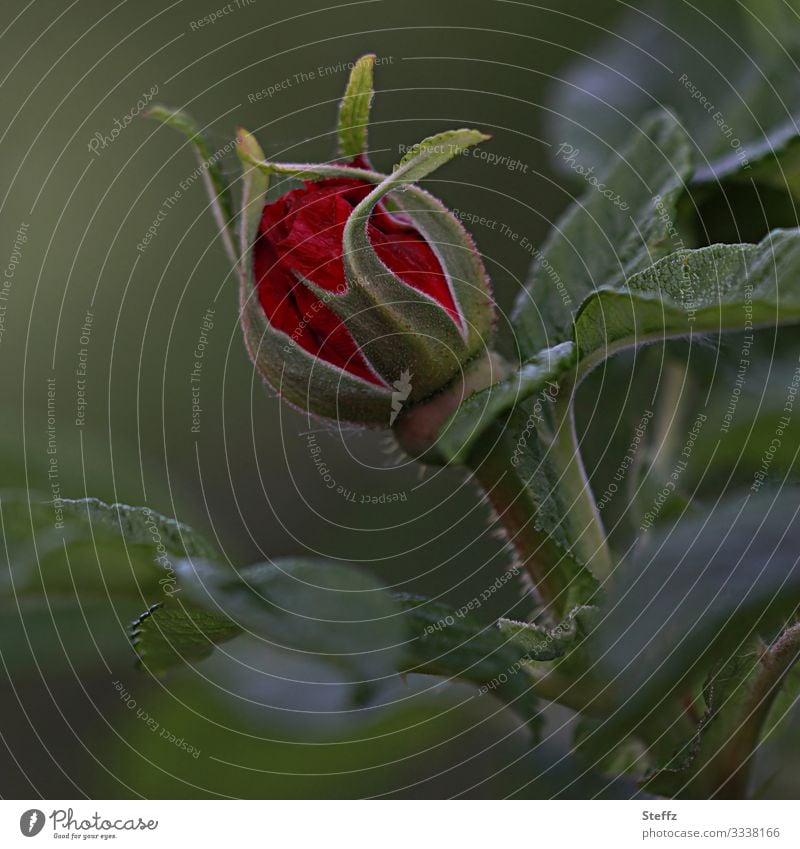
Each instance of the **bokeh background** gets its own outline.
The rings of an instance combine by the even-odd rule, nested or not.
[[[552,222],[576,194],[576,186],[554,169],[548,131],[548,86],[572,62],[593,49],[627,5],[616,0],[545,0],[539,2],[380,0],[338,4],[241,0],[211,25],[197,26],[220,2],[5,0],[0,25],[2,52],[2,253],[5,262],[21,224],[27,236],[14,275],[0,348],[2,487],[52,493],[51,438],[55,439],[60,496],[146,505],[198,528],[236,567],[277,555],[319,554],[363,565],[394,589],[439,597],[459,607],[504,573],[508,561],[474,485],[457,471],[427,472],[400,459],[382,434],[330,430],[281,404],[258,383],[239,336],[236,286],[217,236],[200,180],[180,188],[197,166],[183,137],[139,116],[94,153],[90,146],[157,86],[155,100],[190,111],[222,149],[240,123],[256,134],[269,157],[323,162],[333,156],[336,106],[348,76],[344,64],[369,51],[379,56],[370,143],[377,166],[388,170],[402,147],[447,127],[474,126],[493,134],[485,149],[519,164],[511,168],[464,156],[429,179],[429,188],[456,209],[479,214],[493,224],[471,228],[492,277],[501,310],[508,310],[526,275],[532,253],[504,235],[506,227],[539,246]],[[490,696],[478,699],[466,685],[414,678],[397,682],[379,705],[353,712],[344,708],[334,679],[328,687],[292,683],[310,676],[284,658],[244,644],[161,680],[136,670],[125,627],[141,608],[109,598],[99,604],[33,603],[21,613],[10,603],[1,615],[0,795],[15,797],[505,795],[625,793],[604,781],[587,787],[580,767],[556,755],[568,717],[555,711],[553,744],[531,753],[517,718]],[[358,494],[402,493],[392,504],[357,504],[323,485],[307,444],[312,431],[335,483]],[[203,359],[199,432],[193,432],[190,375],[207,310],[214,310]],[[512,581],[479,610],[481,618],[521,613],[519,588]],[[200,753],[197,758],[153,734],[128,703],[130,699]],[[86,367],[85,422],[76,426],[78,368]],[[165,201],[181,190],[144,250],[137,249]],[[48,387],[55,385],[54,433],[48,431]],[[235,155],[227,154],[224,167],[235,173]],[[609,440],[598,420],[597,443]],[[619,366],[628,386],[630,363]]]

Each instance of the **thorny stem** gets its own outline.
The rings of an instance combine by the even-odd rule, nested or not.
[[[525,478],[511,460],[514,448],[509,432],[496,423],[481,437],[471,455],[475,479],[481,486],[522,566],[531,578],[542,605],[556,622],[564,616],[568,585],[558,563],[565,557],[546,532],[539,530],[537,523],[537,508]]]
[[[569,562],[571,557],[603,579],[612,569],[611,555],[596,503],[587,479],[576,435],[573,408],[575,385],[565,381],[560,388],[560,397],[554,400],[555,427],[552,435],[538,434],[547,445],[548,457],[555,467],[560,492],[567,511],[564,521],[573,547],[568,553],[541,527],[537,504],[528,479],[514,462],[518,449],[513,432],[497,422],[487,430],[472,450],[468,462],[524,568],[532,580],[544,608],[558,622],[566,613],[574,571]]]
[[[759,670],[740,708],[740,718],[735,731],[716,755],[709,767],[709,792],[719,798],[745,798],[749,781],[750,771],[766,720],[781,686],[792,667],[800,658],[800,622],[787,629],[764,653],[759,662]]]
[[[472,448],[465,462],[484,491],[520,560],[535,585],[543,605],[558,622],[566,612],[571,581],[576,577],[574,560],[602,579],[611,572],[612,561],[606,536],[595,500],[587,479],[576,435],[573,405],[576,382],[566,379],[559,386],[559,397],[553,399],[555,426],[552,436],[541,423],[536,427],[536,437],[546,449],[566,515],[561,518],[570,544],[568,552],[543,529],[530,479],[517,467],[521,439],[498,420],[488,427]],[[435,446],[439,431],[464,398],[502,378],[510,368],[495,353],[474,360],[451,386],[404,416],[395,427],[395,434],[404,451],[425,461],[426,452]]]
[[[570,585],[574,576],[569,566],[569,557],[547,532],[540,529],[537,504],[530,489],[528,480],[512,461],[514,454],[513,434],[496,424],[482,436],[471,454],[470,461],[476,479],[483,489],[523,567],[530,576],[542,604],[557,622],[564,617],[570,594]],[[556,402],[557,427],[549,447],[550,455],[555,462],[569,512],[567,523],[575,543],[572,556],[602,577],[611,571],[611,558],[597,508],[586,478],[577,443],[570,399]]]
[[[520,564],[530,578],[544,613],[553,625],[562,621],[575,601],[576,590],[587,576],[584,566],[602,578],[611,572],[612,562],[606,536],[592,492],[587,480],[576,435],[573,408],[575,384],[567,380],[559,388],[560,397],[553,401],[555,425],[552,435],[542,427],[537,429],[537,439],[541,439],[555,472],[558,489],[567,514],[562,518],[570,544],[569,551],[544,528],[535,492],[531,486],[530,473],[515,462],[519,452],[518,433],[498,420],[490,425],[472,448],[465,462],[485,494]],[[444,392],[413,414],[407,415],[396,429],[398,440],[408,452],[424,459],[424,453],[435,441],[440,428],[465,396],[491,383],[504,373],[505,368],[494,355],[472,366],[452,392]],[[536,688],[543,697],[565,703],[561,697],[566,691],[574,695],[576,709],[603,710],[595,690],[587,695],[586,688],[576,688],[573,683],[565,687],[556,674],[549,674],[536,682]]]
[[[574,384],[561,385],[559,398],[554,402],[554,434],[539,434],[547,446],[548,457],[554,463],[560,493],[567,508],[566,522],[570,539],[574,544],[570,553],[565,552],[548,532],[540,529],[537,504],[528,479],[513,461],[518,447],[513,429],[508,429],[496,422],[481,438],[470,455],[469,462],[522,566],[530,577],[543,608],[551,621],[560,622],[569,611],[575,574],[572,558],[591,569],[596,577],[606,577],[612,570],[610,551],[597,506],[586,476],[576,435],[573,408]],[[588,715],[606,716],[612,704],[611,693],[587,670],[578,678],[565,674],[551,663],[537,670],[529,669],[534,690],[540,697]]]

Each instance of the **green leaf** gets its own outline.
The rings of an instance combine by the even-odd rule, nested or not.
[[[743,167],[742,153],[732,152],[697,170],[694,176],[694,182],[701,184],[706,183],[712,184],[726,180],[748,183],[752,181],[771,186],[780,190],[788,190],[796,196],[800,193],[800,131],[793,118],[770,132],[763,140],[751,143],[746,150],[747,167]]]
[[[237,133],[237,152],[243,167],[242,184],[242,201],[239,219],[239,247],[241,254],[240,264],[242,268],[242,277],[249,280],[250,274],[249,262],[252,248],[257,232],[270,182],[270,172],[257,167],[264,159],[264,154],[255,137],[241,126]]]
[[[156,604],[132,623],[129,635],[141,664],[154,674],[161,674],[174,667],[205,658],[213,652],[215,646],[240,634],[242,630],[227,618],[207,610],[182,605],[178,599],[164,604]]]
[[[65,516],[78,520],[84,520],[94,529],[101,529],[115,536],[121,536],[129,543],[155,548],[159,554],[162,545],[168,555],[210,558],[219,558],[219,552],[190,526],[159,514],[147,507],[126,505],[121,503],[107,504],[95,498],[65,499],[63,503]]]
[[[535,682],[535,688],[538,696],[573,710],[587,720],[591,717],[605,717],[614,706],[606,690],[604,681],[596,677],[592,668],[594,660],[587,648],[586,640],[595,628],[602,615],[601,608],[594,605],[581,605],[574,608],[554,627],[546,627],[539,624],[501,619],[499,625],[501,632],[511,638],[518,650],[524,651],[524,661],[527,670]]]
[[[700,154],[699,179],[715,180],[758,160],[766,139],[779,151],[792,115],[800,108],[800,92],[796,84],[798,49],[796,4],[760,2],[730,4],[729,0],[701,0],[695,3],[653,2],[629,8],[621,21],[613,26],[613,34],[572,67],[552,89],[550,137],[580,148],[583,166],[601,168],[630,134],[631,122],[636,122],[658,102],[679,114]]]
[[[0,598],[66,597],[82,604],[92,598],[108,598],[109,594],[154,600],[162,594],[168,595],[176,589],[175,577],[172,573],[173,559],[188,557],[218,558],[216,550],[188,526],[158,514],[148,508],[105,503],[93,498],[52,502],[37,502],[28,493],[6,492],[0,496],[0,514],[7,565],[0,573]]]
[[[373,86],[373,70],[376,58],[374,54],[368,54],[358,59],[351,72],[345,93],[340,105],[338,125],[338,136],[341,155],[351,158],[363,153],[366,149],[368,124],[371,105],[374,93]]]
[[[560,610],[566,611],[591,600],[597,591],[598,583],[577,552],[576,542],[579,532],[569,521],[571,504],[562,486],[562,469],[549,452],[538,428],[531,424],[531,417],[535,415],[532,403],[528,402],[516,410],[512,416],[510,433],[515,450],[525,442],[524,452],[518,455],[517,472],[525,487],[524,497],[529,498],[533,505],[532,522],[535,529],[545,536],[544,551],[553,551],[545,557],[549,579],[558,580],[559,586],[558,594]]]
[[[398,599],[405,611],[410,637],[405,646],[401,664],[402,672],[443,676],[449,679],[461,679],[477,684],[481,695],[491,692],[515,710],[526,722],[534,738],[538,739],[541,723],[538,705],[529,676],[525,673],[526,654],[530,656],[531,648],[521,648],[512,637],[501,632],[496,625],[485,625],[444,605],[416,596],[400,595]]]
[[[215,220],[226,251],[233,263],[238,263],[239,257],[235,247],[234,234],[234,206],[231,191],[224,176],[221,165],[222,155],[220,151],[213,152],[206,138],[193,118],[183,111],[155,103],[144,115],[173,128],[188,138],[192,145],[207,193]]]
[[[501,619],[498,624],[500,631],[512,639],[524,653],[528,663],[558,660],[576,649],[588,633],[594,629],[600,609],[594,606],[578,606],[569,612],[562,622],[554,627],[546,627],[531,623],[505,619]]]
[[[416,183],[470,147],[490,139],[490,136],[473,129],[458,129],[443,132],[425,139],[412,146],[404,155],[395,167],[391,176],[375,191],[380,193],[377,198],[370,201],[370,196],[362,201],[356,211],[362,206],[372,208],[382,196],[405,183]]]
[[[431,686],[432,680],[417,676],[393,690],[391,703],[370,711],[346,711],[331,695],[321,703],[332,713],[321,712],[319,696],[314,701],[315,713],[309,713],[307,686],[297,697],[297,709],[271,709],[260,702],[277,703],[279,695],[253,680],[252,672],[243,667],[249,662],[262,670],[252,653],[242,654],[239,661],[226,664],[227,676],[221,676],[219,663],[212,684],[197,675],[180,676],[167,687],[129,687],[144,711],[159,722],[157,734],[132,711],[123,710],[103,751],[118,778],[149,798],[175,798],[185,794],[187,785],[202,783],[202,791],[192,790],[194,796],[256,799],[357,798],[398,795],[398,768],[404,784],[421,791],[435,773],[445,776],[449,795],[455,787],[473,787],[477,781],[476,795],[486,798],[632,798],[638,791],[632,782],[611,781],[592,772],[590,763],[571,756],[561,741],[547,742],[525,751],[526,735],[520,730],[515,733],[490,696],[470,699],[463,686]],[[182,739],[189,752],[160,738],[161,729]],[[250,695],[258,704],[243,703],[242,694]],[[297,669],[281,670],[288,678]],[[143,771],[142,759],[153,766]],[[284,697],[280,705],[294,703]],[[280,691],[290,685],[282,680]]]
[[[794,540],[800,529],[800,511],[797,507],[796,489],[786,488],[782,491],[751,493],[742,498],[719,501],[707,515],[684,518],[670,526],[644,536],[633,555],[619,566],[608,594],[608,614],[590,638],[600,672],[615,694],[619,708],[610,727],[629,729],[658,716],[670,694],[706,676],[720,658],[730,657],[731,649],[757,633],[772,638],[800,604],[800,562]]]
[[[486,430],[500,417],[510,412],[516,405],[537,394],[545,395],[548,389],[553,387],[557,378],[575,363],[575,345],[571,342],[567,342],[541,352],[524,363],[510,376],[466,398],[443,427],[437,439],[436,448],[444,463],[462,463]]]
[[[395,674],[395,661],[402,650],[404,627],[399,607],[371,575],[350,565],[312,559],[284,558],[234,571],[200,560],[182,560],[175,566],[181,585],[192,602],[232,621],[241,629],[259,636],[278,648],[301,654],[317,655],[349,671],[357,691],[363,695],[380,679]]]
[[[0,596],[0,668],[13,679],[26,680],[40,667],[49,685],[59,680],[74,682],[76,675],[89,679],[96,678],[104,664],[123,669],[131,662],[131,648],[123,623],[130,621],[142,607],[142,598],[114,590],[108,594],[96,595],[81,590],[77,596],[73,591],[68,598],[55,591],[51,593],[40,592],[35,598],[29,593],[16,599]]]
[[[676,252],[630,278],[624,286],[602,288],[585,301],[576,317],[575,338],[583,368],[623,348],[650,341],[680,336],[775,326],[800,322],[800,229],[772,231],[759,244],[721,245]]]
[[[685,132],[674,117],[665,112],[648,118],[600,176],[587,172],[585,178],[590,184],[586,192],[555,225],[534,262],[526,288],[518,298],[511,318],[523,359],[572,338],[573,317],[586,297],[601,287],[622,284],[627,278],[683,245],[674,223],[676,205],[691,169],[690,148]]]

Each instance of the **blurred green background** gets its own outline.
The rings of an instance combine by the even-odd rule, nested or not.
[[[614,0],[545,0],[539,3],[369,0],[347,4],[236,2],[215,23],[197,26],[220,2],[7,1],[3,5],[2,233],[4,266],[21,224],[27,236],[14,275],[0,348],[3,486],[80,497],[147,505],[196,527],[238,566],[280,554],[317,554],[365,565],[393,588],[466,603],[505,571],[507,561],[473,485],[457,472],[427,472],[400,460],[380,434],[331,430],[284,406],[260,385],[244,351],[237,322],[237,292],[185,140],[162,126],[136,117],[96,153],[89,148],[157,86],[155,100],[189,110],[222,149],[239,123],[256,134],[269,157],[323,162],[334,154],[335,112],[348,74],[342,65],[369,51],[379,55],[370,143],[377,166],[389,169],[403,146],[448,127],[475,126],[493,134],[486,149],[522,164],[512,169],[465,156],[434,175],[428,187],[451,206],[498,223],[471,229],[492,276],[501,310],[509,309],[529,266],[531,253],[503,234],[502,224],[538,245],[575,192],[553,169],[545,134],[547,85],[569,63],[591,49],[625,5]],[[558,760],[547,745],[530,752],[518,720],[490,696],[477,700],[469,687],[423,679],[399,680],[381,705],[355,713],[346,711],[336,688],[290,683],[311,674],[245,643],[162,681],[136,671],[124,628],[141,609],[111,600],[95,607],[46,605],[4,614],[2,626],[0,793],[4,796],[175,796],[548,795],[558,785],[566,796],[616,791],[571,781],[581,770]],[[313,430],[332,477],[346,489],[366,494],[403,493],[395,504],[359,505],[322,486],[306,440]],[[202,360],[200,432],[193,432],[190,373],[208,309],[215,313]],[[198,758],[159,738],[121,697],[115,681],[158,723],[201,752]],[[480,609],[480,617],[521,614],[519,587],[508,584]],[[143,251],[137,248],[168,197],[181,191]],[[53,430],[48,432],[48,379],[55,380]],[[85,363],[85,423],[75,420]],[[559,777],[555,785],[528,784],[534,774]],[[563,739],[562,715],[555,713],[553,743]],[[257,98],[255,93],[287,81],[274,95]]]
[[[551,75],[593,41],[614,10],[614,2],[535,4],[373,1],[348,4],[250,2],[202,28],[191,25],[224,3],[38,2],[4,4],[3,64],[11,71],[0,91],[7,132],[2,142],[5,197],[2,213],[5,252],[22,221],[30,226],[13,287],[2,344],[3,485],[48,491],[47,378],[55,376],[58,473],[62,496],[145,504],[197,527],[237,566],[278,554],[317,553],[370,565],[389,585],[464,603],[506,570],[506,556],[491,533],[476,490],[455,473],[421,475],[415,466],[384,470],[394,459],[380,434],[322,432],[316,436],[336,483],[363,493],[402,492],[407,500],[389,506],[354,504],[322,486],[302,435],[320,426],[280,404],[255,379],[237,327],[237,293],[198,179],[181,195],[142,254],[136,249],[163,203],[196,168],[183,139],[155,123],[136,118],[96,155],[87,147],[98,132],[106,136],[156,84],[157,100],[189,110],[221,149],[240,123],[256,133],[267,153],[289,160],[326,160],[334,154],[335,113],[348,73],[339,66],[370,50],[380,57],[370,143],[376,163],[386,169],[398,158],[398,147],[450,126],[478,126],[494,135],[487,149],[523,163],[514,171],[466,157],[443,170],[429,186],[453,207],[499,220],[538,244],[568,199],[551,174],[541,129],[543,93]],[[2,795],[193,795],[204,791],[242,795],[362,794],[389,792],[450,795],[525,755],[525,734],[497,703],[476,704],[467,688],[443,685],[412,699],[416,685],[398,685],[398,715],[366,718],[367,728],[351,732],[370,741],[349,746],[297,746],[296,740],[325,738],[329,717],[257,709],[206,684],[198,676],[183,672],[162,685],[135,671],[123,629],[137,609],[96,615],[95,646],[79,613],[58,630],[74,637],[65,657],[46,610],[26,615],[45,677],[24,656],[4,697],[3,730],[12,751],[0,765]],[[474,231],[504,308],[509,308],[531,257],[494,228]],[[152,735],[121,703],[97,654],[159,720],[202,749],[202,764]],[[201,433],[192,433],[190,374],[204,313],[216,310],[203,367]],[[288,694],[256,675],[251,699],[313,710],[317,693]],[[80,348],[87,347],[85,427],[74,426]],[[520,592],[511,582],[482,612],[487,618],[514,607]],[[291,86],[252,104],[247,96],[289,78]],[[248,772],[208,760],[211,755],[265,771]],[[88,346],[80,341],[87,311],[95,314]],[[500,774],[487,793],[522,783]],[[8,640],[26,637],[7,622]],[[327,65],[328,75],[296,79]],[[235,172],[235,154],[224,161]]]
[[[408,492],[401,518],[413,522],[388,532],[353,533],[389,524],[380,506],[368,512],[322,490],[302,433],[316,427],[262,390],[245,355],[237,324],[237,292],[197,178],[171,209],[143,253],[136,249],[166,200],[197,167],[185,140],[153,122],[136,119],[96,156],[86,147],[96,133],[107,134],[157,84],[157,100],[188,109],[222,149],[239,123],[256,133],[268,154],[288,160],[328,160],[334,153],[335,112],[347,77],[346,69],[298,84],[293,76],[350,61],[369,50],[381,57],[370,142],[377,164],[386,169],[398,158],[398,149],[440,129],[472,124],[494,134],[486,149],[522,162],[525,173],[465,157],[429,183],[453,207],[502,222],[539,245],[552,219],[572,197],[555,182],[542,139],[543,93],[551,75],[598,37],[615,4],[553,3],[554,11],[515,4],[388,3],[375,1],[325,8],[323,4],[252,3],[195,32],[190,23],[218,8],[210,4],[35,3],[9,28],[3,50],[12,73],[1,91],[4,115],[12,116],[3,145],[7,195],[2,212],[8,254],[20,221],[30,228],[16,277],[2,343],[6,484],[46,488],[46,378],[57,377],[59,473],[63,494],[148,504],[217,536],[234,562],[247,562],[265,554],[297,552],[308,536],[310,507],[316,512],[314,543],[328,555],[375,562],[388,580],[403,583],[425,575],[426,589],[454,585],[441,556],[457,548],[446,539],[401,561],[395,555],[411,538],[428,539],[432,528],[451,524],[428,510],[445,499],[452,516],[466,515],[475,534],[474,492],[450,478],[419,483],[417,468],[373,475],[362,464],[384,466],[382,437],[361,433],[319,438],[334,477],[350,489]],[[509,308],[532,257],[502,234],[498,227],[473,229],[504,309]],[[216,314],[203,367],[201,433],[192,435],[190,377],[204,313],[211,306]],[[85,427],[73,424],[81,330],[88,309],[95,313],[88,355]],[[293,86],[251,104],[247,96],[290,77]],[[489,543],[475,552],[475,564],[485,560]],[[462,576],[470,570],[460,562],[451,566]],[[235,155],[225,163],[235,173]]]

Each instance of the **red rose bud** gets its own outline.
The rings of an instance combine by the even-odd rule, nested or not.
[[[495,319],[489,281],[472,239],[446,206],[413,184],[469,146],[487,138],[475,130],[454,130],[425,140],[406,154],[390,176],[374,172],[364,154],[372,92],[373,55],[356,62],[339,113],[339,148],[346,165],[283,165],[266,161],[256,139],[244,130],[239,130],[237,151],[243,164],[241,213],[234,217],[230,189],[197,124],[183,112],[157,105],[149,114],[188,136],[201,165],[222,241],[239,272],[241,319],[248,352],[263,378],[291,403],[316,415],[364,425],[389,427],[412,407],[462,378],[466,366],[487,350]],[[288,174],[305,178],[304,186],[266,203],[271,174]],[[233,235],[234,221],[238,227],[238,246]]]
[[[361,180],[331,177],[317,182],[306,181],[305,188],[292,191],[264,208],[253,252],[253,266],[258,298],[269,323],[313,355],[351,375],[383,388],[387,383],[367,359],[343,321],[307,284],[332,294],[342,294],[348,291],[342,249],[344,228],[355,206],[369,194],[374,186]],[[409,286],[426,294],[457,322],[462,320],[455,303],[439,259],[425,238],[408,220],[392,214],[381,203],[369,222],[370,241],[382,263]]]
[[[459,222],[438,200],[411,184],[483,136],[474,131],[454,131],[423,142],[402,161],[391,177],[374,173],[361,155],[346,166],[261,166],[265,170],[324,175],[264,206],[252,243],[251,271],[243,282],[242,318],[250,355],[264,378],[290,402],[317,415],[365,425],[389,427],[402,412],[447,386],[473,358],[485,351],[493,328],[493,305],[489,282],[474,244]],[[240,140],[252,147],[252,135],[241,133]],[[258,156],[244,154],[245,162],[258,162]]]

